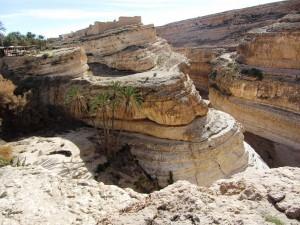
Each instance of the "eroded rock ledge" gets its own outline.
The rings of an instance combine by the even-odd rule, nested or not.
[[[299,131],[300,123],[300,85],[298,75],[300,71],[298,67],[299,63],[298,55],[300,51],[297,39],[299,38],[299,14],[288,16],[274,24],[266,27],[254,30],[250,33],[248,39],[240,45],[237,56],[233,54],[226,54],[220,57],[215,69],[215,77],[212,77],[210,88],[210,99],[213,106],[231,114],[242,123],[247,131],[280,144],[275,149],[270,151],[280,152],[280,148],[288,154],[292,154],[294,159],[289,162],[283,156],[282,161],[279,165],[294,165],[300,158],[300,135]]]

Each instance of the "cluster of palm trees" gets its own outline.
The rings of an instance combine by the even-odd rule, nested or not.
[[[118,147],[118,135],[114,135],[115,127],[116,113],[121,113],[124,118],[128,117],[129,112],[130,114],[130,109],[134,108],[138,108],[143,102],[143,98],[139,92],[135,87],[129,86],[122,86],[120,82],[112,82],[108,90],[100,92],[92,98],[85,97],[80,88],[73,86],[67,91],[65,98],[66,103],[69,107],[71,114],[77,118],[88,118],[93,124],[96,128],[99,121],[102,128],[98,134],[99,138],[99,142],[101,146],[108,156],[112,156],[116,150],[115,148]],[[95,116],[91,116],[92,113]]]
[[[43,35],[37,35],[31,32],[27,32],[27,33],[28,34],[24,35],[19,32],[11,32],[6,35],[4,35],[5,30],[6,30],[2,22],[0,20],[0,46],[30,46],[34,45],[40,48],[40,49],[46,46],[46,41]]]

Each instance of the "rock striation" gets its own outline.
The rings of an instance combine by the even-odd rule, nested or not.
[[[31,67],[26,67],[22,64],[13,63],[13,59],[20,62],[20,58],[4,58],[2,62],[2,71],[5,76],[16,81],[18,86],[24,89],[31,89],[36,95],[35,101],[46,106],[56,107],[67,112],[76,119],[97,127],[104,127],[103,121],[99,115],[94,113],[89,104],[96,96],[112,88],[112,82],[117,82],[122,86],[136,88],[143,99],[141,106],[135,103],[117,106],[114,113],[109,111],[109,117],[114,116],[116,129],[123,131],[121,137],[121,143],[130,145],[132,154],[136,156],[144,170],[157,180],[161,186],[165,186],[169,183],[181,179],[186,179],[201,185],[208,185],[220,178],[228,177],[235,173],[245,170],[248,166],[265,167],[252,148],[244,143],[241,126],[229,115],[209,108],[197,91],[187,72],[186,57],[172,51],[167,42],[155,36],[155,27],[136,24],[103,31],[102,33],[80,37],[77,41],[65,39],[65,45],[79,45],[80,47],[72,47],[51,51],[52,57],[38,57],[39,61],[33,73]],[[66,104],[66,97],[69,91],[75,87],[80,91],[81,106],[74,111],[70,110],[70,106]],[[57,61],[58,68],[63,68],[65,63],[65,71],[55,70],[56,66],[45,73],[39,73],[45,68],[50,68],[54,58],[66,51],[66,60]],[[133,67],[125,70],[118,64],[125,60],[130,59],[131,55],[135,59],[133,65],[127,61],[124,65]],[[76,64],[75,71],[80,70],[79,74],[69,70],[72,59]],[[145,63],[144,59],[152,61],[152,67],[144,67]],[[141,51],[145,54],[144,58],[135,57],[136,53]],[[15,71],[22,71],[23,77],[19,76]],[[91,71],[87,71],[87,63],[91,65]],[[75,52],[72,57],[68,52]]]
[[[159,36],[167,40],[173,47],[200,47],[209,46],[222,47],[237,46],[241,38],[242,38],[252,29],[270,25],[286,15],[300,10],[300,4],[298,0],[290,0],[288,1],[282,1],[258,6],[235,10],[225,12],[206,16],[185,20],[168,24],[157,28],[158,37]]]
[[[15,56],[11,57],[4,57],[0,59],[0,63],[1,71],[5,74],[12,74],[14,75],[9,77],[15,79],[16,83],[19,80],[23,80],[28,77],[52,76],[51,75],[63,77],[69,77],[67,76],[77,77],[81,76],[88,70],[87,59],[86,55],[81,48],[77,47],[72,48],[64,49],[58,49],[49,51],[45,51],[41,53],[34,55],[26,55],[22,57]]]
[[[157,66],[158,63],[164,60],[155,52],[163,52],[161,51],[171,52],[170,48],[166,43],[166,41],[156,36],[156,31],[153,25],[142,25],[140,17],[125,18],[121,17],[118,22],[110,22],[106,23],[96,22],[95,25],[81,31],[78,31],[71,35],[68,35],[56,44],[64,46],[81,46],[85,51],[88,57],[88,63],[96,63],[105,65],[111,68],[124,71],[139,72],[143,72],[151,69]]]
[[[231,114],[242,123],[247,131],[280,144],[274,147],[270,151],[269,155],[279,154],[283,151],[294,156],[289,161],[284,161],[288,158],[283,157],[281,162],[277,165],[299,165],[300,147],[300,135],[299,131],[300,123],[300,85],[298,75],[300,71],[298,67],[299,63],[298,55],[300,50],[296,40],[300,37],[299,28],[300,16],[296,15],[289,15],[276,23],[272,25],[251,31],[248,37],[239,47],[237,56],[227,54],[223,55],[216,66],[215,75],[212,79],[210,90],[210,100],[213,106]]]
[[[123,225],[136,224],[140,225],[152,223],[160,225],[165,224],[267,224],[272,223],[294,225],[299,224],[300,214],[299,200],[300,196],[299,189],[300,172],[298,168],[281,168],[264,171],[247,172],[239,174],[228,180],[222,180],[215,183],[209,188],[205,188],[190,184],[186,181],[179,181],[160,191],[149,194],[139,194],[129,189],[121,189],[115,186],[98,183],[94,180],[80,179],[72,179],[58,175],[38,166],[16,167],[7,166],[0,169],[1,182],[0,187],[0,219],[3,225],[17,225],[46,224],[106,224]]]
[[[189,75],[198,91],[203,95],[205,95],[203,97],[208,95],[209,80],[209,76],[212,72],[212,66],[211,61],[212,61],[224,51],[222,49],[214,48],[192,47],[186,47],[184,48],[174,48],[175,51],[184,55],[189,59],[189,66],[186,71]]]

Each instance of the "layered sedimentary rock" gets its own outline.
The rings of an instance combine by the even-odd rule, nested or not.
[[[21,65],[19,70],[13,60],[3,59],[2,70],[6,77],[10,77],[20,85],[35,92],[38,98],[34,99],[42,104],[63,109],[76,119],[97,127],[103,127],[103,117],[93,111],[90,102],[102,93],[112,88],[112,82],[117,83],[124,87],[132,87],[136,89],[142,100],[142,104],[124,102],[113,109],[108,109],[108,117],[114,118],[114,129],[125,131],[120,135],[121,143],[130,145],[132,154],[136,156],[143,168],[163,186],[180,179],[186,179],[201,185],[208,185],[220,178],[228,177],[247,168],[250,164],[262,168],[266,167],[248,145],[244,145],[241,127],[231,116],[209,108],[197,91],[192,81],[186,73],[188,66],[186,65],[187,59],[178,53],[174,53],[166,42],[155,36],[155,31],[153,27],[136,24],[106,31],[100,34],[82,37],[80,44],[88,53],[89,60],[93,60],[92,71],[87,71],[71,76],[61,76],[68,73],[69,69],[66,65],[66,72],[52,70],[45,76],[36,76],[42,68],[46,68],[53,61],[43,56],[37,58],[42,60],[36,68],[37,73],[32,73],[28,67],[28,74]],[[154,63],[147,71],[136,73],[131,71],[139,71],[139,66],[145,70],[143,59],[136,58],[131,70],[125,73],[121,67],[115,65],[122,54],[134,55],[138,51],[144,51],[145,57]],[[52,51],[54,59],[56,53],[74,51],[73,60],[77,63],[76,68],[86,69],[87,60],[82,49],[74,47]],[[79,91],[80,105],[67,105],[66,96],[75,89]],[[13,78],[19,75],[10,71],[20,71],[26,76],[18,80]],[[63,64],[69,65],[69,60],[58,62],[63,68]],[[106,61],[110,57],[112,64]],[[80,52],[83,56],[74,54]],[[77,45],[69,42],[68,45]]]
[[[299,15],[286,17],[273,25],[258,29],[252,31],[246,41],[241,44],[237,56],[227,54],[222,56],[219,63],[216,67],[215,76],[212,80],[210,91],[210,98],[211,102],[215,107],[231,114],[245,126],[246,130],[256,135],[261,136],[272,141],[289,147],[279,147],[287,154],[292,154],[294,159],[290,162],[293,164],[300,159],[300,135],[299,131],[300,123],[300,102],[299,63],[298,55],[300,51],[298,42],[297,41],[300,35],[299,30]],[[290,163],[283,159],[281,165],[285,165]],[[287,22],[289,17],[293,18],[292,22]]]
[[[299,44],[300,38],[300,14],[291,14],[293,15],[288,15],[277,22],[269,26],[253,30],[248,34],[249,39],[253,37],[252,41],[245,42],[239,46],[238,51],[240,58],[241,63],[254,66],[281,69],[300,69],[299,60],[300,62],[300,48]]]
[[[82,179],[102,181],[106,184],[116,185],[122,188],[131,188],[138,192],[144,192],[148,193],[157,189],[157,183],[150,179],[136,162],[135,158],[126,150],[122,150],[115,155],[113,159],[108,159],[99,144],[98,134],[94,128],[80,127],[75,130],[67,131],[62,131],[53,135],[51,132],[44,132],[43,136],[37,135],[25,138],[21,140],[3,144],[3,148],[5,147],[10,150],[9,154],[5,153],[13,160],[12,164],[15,166],[39,166],[51,171],[52,174],[55,174],[73,179]],[[0,158],[4,158],[0,148]]]
[[[211,62],[213,60],[220,54],[222,50],[220,49],[209,48],[193,47],[188,47],[184,48],[175,48],[174,50],[186,56],[189,60],[189,66],[186,72],[188,73],[194,84],[196,88],[200,91],[201,95],[204,94],[208,94],[209,79],[209,75],[210,75],[212,71],[212,67]]]
[[[208,188],[199,187],[182,180],[160,191],[149,194],[140,194],[128,189],[121,189],[115,186],[98,183],[94,180],[78,179],[72,179],[58,175],[40,167],[8,167],[0,168],[1,181],[0,186],[0,219],[3,225],[63,224],[84,224],[145,225],[150,223],[159,225],[170,224],[245,224],[266,225],[275,223],[279,224],[294,225],[299,224],[300,214],[300,197],[299,188],[300,172],[298,168],[281,168],[264,171],[259,171],[243,173],[228,180],[219,181]]]
[[[109,30],[119,28],[125,26],[140,24],[142,23],[141,18],[140,16],[136,16],[134,17],[119,17],[119,21],[107,22],[95,22],[94,25],[91,25],[87,28],[80,30],[67,34],[60,35],[60,39],[67,40],[76,40],[77,38],[81,38],[85,36],[96,35],[100,33],[102,33]]]
[[[85,50],[88,57],[88,63],[94,63],[103,64],[111,68],[127,71],[140,72],[146,71],[154,68],[160,61],[164,61],[155,53],[163,50],[170,53],[170,47],[167,45],[165,40],[161,39],[156,36],[156,31],[153,25],[143,25],[140,19],[130,18],[126,18],[124,22],[120,17],[120,22],[111,22],[116,25],[108,26],[98,22],[93,26],[87,29],[89,30],[93,28],[94,32],[77,32],[70,38],[64,38],[56,44],[67,46],[81,46]],[[125,22],[129,20],[127,25]]]
[[[212,15],[205,16],[181,21],[168,24],[157,28],[158,35],[168,41],[172,46],[179,47],[186,47],[213,46],[224,47],[233,46],[237,46],[241,38],[250,30],[254,28],[258,28],[272,24],[278,19],[283,17],[286,15],[300,10],[300,4],[298,0],[288,0],[290,1],[285,1],[273,3],[242,9],[229,11]]]
[[[22,57],[15,56],[13,57],[5,57],[1,58],[0,63],[1,71],[5,74],[12,74],[14,75],[9,77],[17,80],[21,79],[22,80],[28,76],[51,76],[49,75],[58,76],[66,76],[79,77],[88,70],[87,59],[86,55],[83,50],[78,47],[74,48],[64,49],[60,49],[49,51],[45,51],[39,54],[35,55],[26,55]]]

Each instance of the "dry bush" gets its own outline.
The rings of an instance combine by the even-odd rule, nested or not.
[[[0,145],[0,167],[6,166],[11,164],[13,156],[12,151],[12,147],[8,145]]]
[[[16,88],[14,84],[9,80],[5,79],[0,75],[0,110],[11,110],[16,109],[25,105],[26,104],[26,100],[24,97],[15,95],[14,92]]]
[[[13,156],[12,155],[12,147],[9,145],[0,145],[0,157],[1,159],[9,161],[12,160]]]

